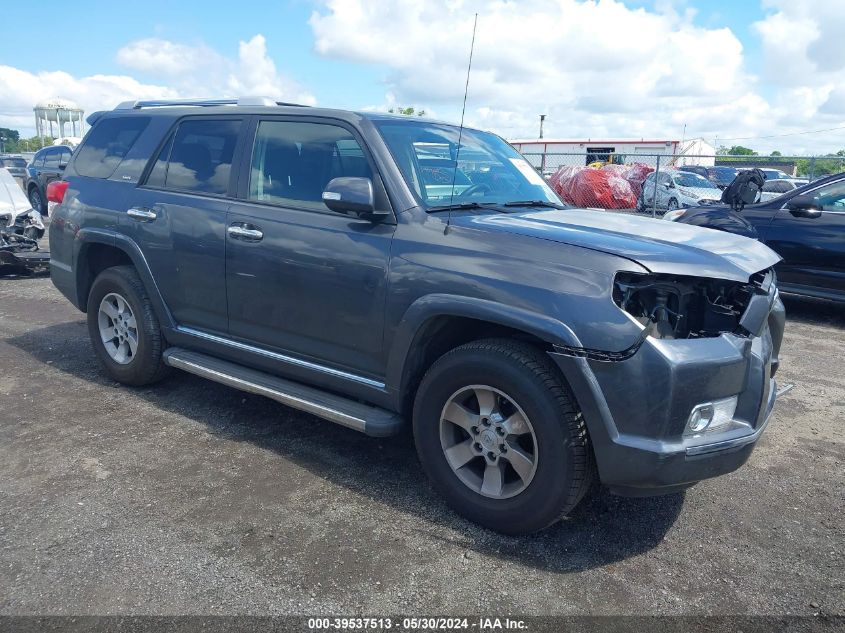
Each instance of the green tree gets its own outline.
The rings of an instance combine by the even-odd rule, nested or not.
[[[755,156],[759,154],[752,149],[737,145],[730,147],[727,153],[730,155],[745,156]]]
[[[409,116],[415,116],[415,115],[420,117],[425,116],[425,110],[422,109],[418,111],[413,107],[403,107],[399,106],[401,107],[387,109],[390,114],[397,114]]]
[[[770,156],[774,157],[778,157],[782,156],[782,153],[780,151],[776,150],[771,152]]]
[[[4,140],[0,141],[3,151],[11,153],[15,153],[19,151],[19,144],[20,136],[18,130],[0,127],[0,136]]]

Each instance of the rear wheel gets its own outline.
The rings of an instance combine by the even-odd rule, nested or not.
[[[423,380],[416,396],[413,421],[415,441],[422,465],[434,486],[457,512],[491,529],[510,534],[522,534],[542,529],[568,513],[580,500],[590,484],[593,471],[592,456],[583,419],[567,387],[546,355],[532,346],[516,341],[492,339],[466,344],[451,351],[434,363]]]
[[[158,381],[170,371],[163,362],[162,355],[166,345],[148,295],[135,269],[130,266],[117,266],[105,270],[97,276],[92,286],[87,303],[87,317],[89,333],[95,352],[111,377],[121,383],[137,386],[145,385]]]

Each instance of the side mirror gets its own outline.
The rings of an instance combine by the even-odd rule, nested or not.
[[[362,177],[340,177],[330,180],[322,194],[322,200],[330,210],[339,213],[356,215],[363,218],[376,221],[387,216],[385,211],[376,211],[372,181],[368,178]]]
[[[822,212],[821,208],[818,202],[812,195],[806,194],[801,194],[789,199],[786,207],[794,217],[817,218],[821,216]]]

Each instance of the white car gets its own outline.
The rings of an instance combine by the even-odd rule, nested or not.
[[[795,179],[778,179],[770,180],[766,179],[761,192],[759,202],[764,202],[773,199],[786,193],[790,192],[806,183],[803,183]]]
[[[653,207],[664,211],[671,211],[679,209],[719,203],[722,192],[714,183],[699,175],[691,172],[675,170],[649,174],[643,184],[641,193],[637,201],[637,211],[646,212]]]

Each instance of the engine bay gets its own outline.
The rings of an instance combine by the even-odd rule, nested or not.
[[[768,270],[753,275],[747,283],[724,280],[672,275],[628,273],[618,273],[614,284],[613,301],[621,308],[645,326],[651,326],[650,335],[659,339],[683,339],[716,337],[724,333],[732,333],[745,336],[749,334],[739,323],[753,296],[760,291]]]

